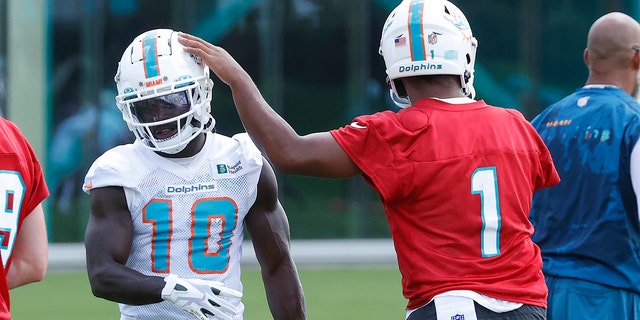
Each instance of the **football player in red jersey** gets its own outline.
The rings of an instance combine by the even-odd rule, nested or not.
[[[0,319],[11,319],[10,312],[10,299],[9,290],[30,283],[39,281],[44,278],[48,263],[48,251],[47,232],[42,203],[49,195],[40,163],[30,144],[14,123],[0,117],[0,184],[0,203],[3,215],[0,219],[0,232],[2,239],[1,255],[2,259],[2,272],[4,276],[0,277]]]
[[[378,194],[384,206],[398,258],[404,296],[408,299],[407,320],[439,319],[546,319],[547,291],[542,273],[540,250],[531,240],[533,228],[528,219],[533,191],[557,184],[559,179],[549,152],[537,132],[519,111],[487,105],[484,101],[474,101],[473,76],[477,42],[464,15],[456,6],[445,0],[404,0],[389,16],[383,27],[380,52],[384,59],[394,101],[404,109],[397,112],[389,111],[356,117],[351,124],[338,129],[301,136],[266,103],[251,78],[225,50],[191,35],[181,34],[180,39],[187,51],[201,57],[220,79],[231,87],[237,110],[246,129],[259,148],[265,152],[277,170],[285,173],[333,178],[343,178],[361,175]]]

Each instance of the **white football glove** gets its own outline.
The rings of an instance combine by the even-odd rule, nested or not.
[[[173,303],[182,309],[194,315],[201,320],[217,319],[222,320],[232,320],[234,315],[238,313],[237,309],[234,305],[227,301],[224,297],[230,297],[241,298],[243,294],[239,291],[225,287],[223,283],[215,281],[210,281],[199,279],[184,279],[172,274],[163,279],[167,283],[162,291],[162,299],[169,301]]]

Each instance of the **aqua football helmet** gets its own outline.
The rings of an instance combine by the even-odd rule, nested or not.
[[[199,58],[183,51],[183,45],[177,41],[177,32],[169,29],[156,29],[144,33],[136,37],[123,53],[114,79],[117,87],[116,103],[128,127],[145,146],[154,151],[172,154],[180,152],[199,134],[211,130],[216,122],[210,113],[213,83],[209,76],[209,69]]]
[[[379,52],[384,58],[392,100],[401,108],[405,108],[411,105],[405,90],[397,79],[401,78],[428,75],[459,75],[464,94],[472,98],[476,95],[473,86],[473,80],[475,57],[477,46],[477,41],[473,36],[468,21],[462,12],[455,5],[445,0],[403,0],[389,15],[383,27]]]

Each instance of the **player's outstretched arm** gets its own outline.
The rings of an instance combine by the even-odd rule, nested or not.
[[[12,261],[7,272],[7,283],[9,288],[12,289],[29,283],[41,281],[44,277],[46,273],[48,262],[48,245],[46,225],[43,209],[40,203],[24,220],[15,242],[12,255]]]
[[[277,170],[286,173],[336,178],[354,176],[362,173],[341,148],[329,132],[322,132],[301,136],[279,115],[274,111],[264,99],[252,79],[247,73],[227,51],[220,47],[212,45],[200,38],[180,32],[179,40],[185,47],[185,52],[196,55],[201,58],[218,77],[231,88],[235,104],[240,118],[247,131],[260,150],[264,152]]]
[[[255,252],[261,267],[261,272],[271,313],[275,320],[295,320],[306,319],[306,306],[302,286],[293,260],[290,253],[289,242],[289,227],[286,215],[277,198],[277,186],[275,176],[269,164],[265,160],[258,186],[258,195],[255,202],[246,218],[246,226],[252,240]]]

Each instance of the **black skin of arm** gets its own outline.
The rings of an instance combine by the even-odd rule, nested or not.
[[[295,264],[290,253],[290,231],[288,221],[285,212],[278,199],[277,181],[271,165],[265,159],[258,185],[258,193],[256,201],[245,218],[246,226],[252,241],[260,267],[268,302],[273,318],[277,320],[289,319],[294,320],[306,319],[306,310],[304,294]]]
[[[162,277],[146,276],[130,268],[125,265],[130,253],[133,235],[133,226],[124,191],[122,187],[104,187],[91,190],[90,195],[91,213],[85,235],[85,243],[88,277],[94,296],[116,302],[132,305],[139,305],[162,302],[161,293],[165,283]]]

